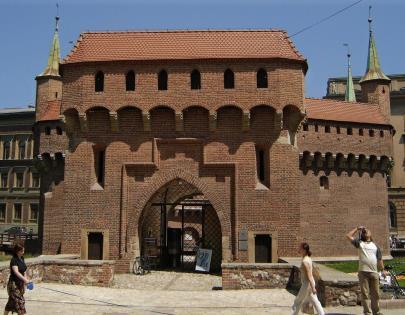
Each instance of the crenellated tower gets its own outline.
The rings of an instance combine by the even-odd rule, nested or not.
[[[386,118],[390,118],[390,79],[382,72],[378,55],[372,27],[371,6],[370,9],[370,13],[368,21],[369,23],[369,44],[367,66],[366,72],[360,81],[362,92],[362,101],[379,105],[381,112]]]

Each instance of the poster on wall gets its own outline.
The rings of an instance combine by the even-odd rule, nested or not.
[[[196,266],[195,270],[198,271],[205,272],[209,272],[210,268],[211,258],[212,254],[212,250],[210,249],[198,249],[196,255]]]

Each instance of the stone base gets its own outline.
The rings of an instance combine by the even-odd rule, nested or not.
[[[54,282],[68,284],[109,287],[112,286],[114,277],[115,265],[115,261],[101,261],[89,260],[44,258],[38,257],[39,258],[27,259],[26,264],[28,268],[28,277],[35,282]],[[0,264],[0,284],[6,284],[10,273],[9,262]]]

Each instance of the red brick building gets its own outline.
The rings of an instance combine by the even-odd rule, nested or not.
[[[196,246],[213,249],[212,266],[219,269],[221,261],[276,262],[280,256],[297,256],[297,246],[304,238],[310,242],[317,256],[338,256],[353,255],[353,249],[345,243],[344,233],[358,223],[371,227],[379,244],[387,252],[388,224],[386,174],[390,166],[392,128],[388,123],[389,98],[385,94],[386,81],[372,79],[363,83],[364,99],[374,103],[355,103],[304,98],[304,80],[308,65],[285,32],[279,30],[87,32],[82,34],[69,55],[59,63],[59,44],[56,30],[47,67],[37,78],[37,155],[42,160],[41,216],[44,253],[80,253],[83,259],[115,259],[123,272],[127,271],[131,261],[142,253],[153,256],[165,268],[192,265]]]

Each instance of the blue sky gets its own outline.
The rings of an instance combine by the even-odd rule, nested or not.
[[[352,0],[192,0],[185,1],[176,0],[60,0],[60,33],[62,57],[68,53],[81,31],[93,30],[180,29],[197,29],[218,28],[222,29],[259,28],[282,28],[292,34],[309,25],[356,1]],[[363,0],[361,3],[322,24],[294,37],[295,44],[308,60],[309,68],[306,78],[306,96],[321,97],[325,95],[327,78],[346,75],[346,51],[342,44],[347,42],[351,45],[354,76],[364,74],[366,63],[368,39],[368,6],[373,5],[374,27],[378,50],[383,69],[388,74],[405,73],[405,49],[403,13],[405,12],[405,0]],[[54,28],[55,5],[56,1],[42,0],[0,0],[0,107],[24,107],[35,103],[35,76],[41,72],[45,66]]]

